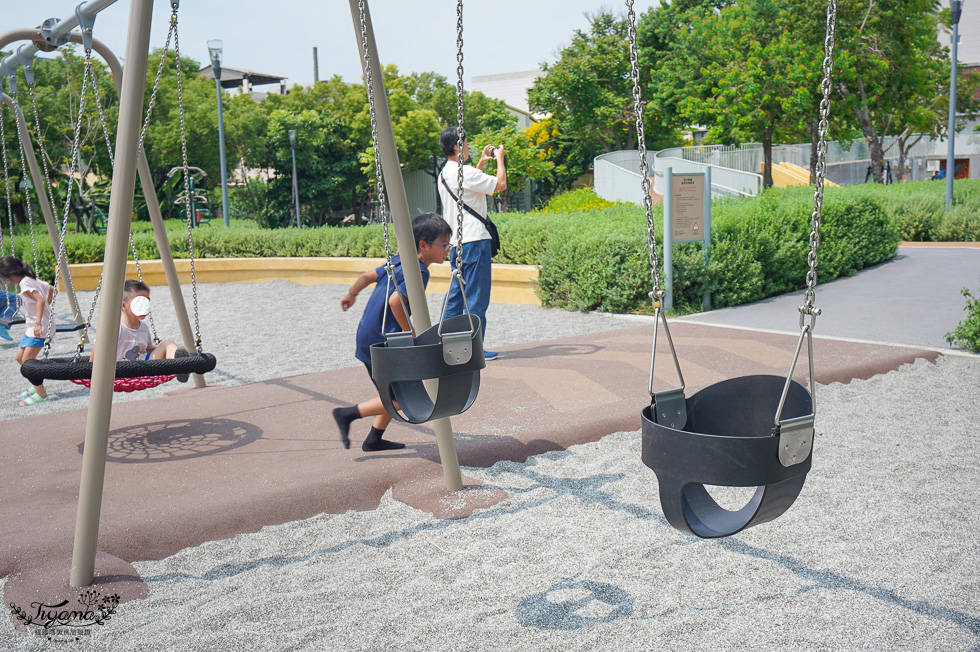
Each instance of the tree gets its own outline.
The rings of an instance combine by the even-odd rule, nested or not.
[[[686,121],[677,111],[677,98],[682,95],[687,82],[687,76],[674,74],[675,68],[680,66],[675,60],[675,51],[692,29],[691,18],[716,13],[722,8],[733,4],[734,0],[675,0],[652,8],[641,15],[637,23],[637,38],[642,88],[648,104],[647,110],[661,125],[662,129],[689,127]],[[694,68],[686,73],[693,74]]]
[[[357,157],[342,120],[329,113],[308,109],[293,113],[278,108],[270,113],[268,121],[268,137],[271,160],[278,174],[270,183],[269,192],[274,203],[283,207],[291,205],[292,193],[292,160],[288,134],[289,130],[296,130],[296,147],[297,180],[300,203],[304,206],[303,223],[314,226],[325,225],[330,209],[346,207],[352,191],[358,180]],[[285,226],[287,222],[280,217],[278,222],[270,226]]]
[[[542,64],[544,74],[537,78],[529,93],[529,103],[534,110],[551,114],[563,132],[585,143],[596,153],[635,148],[635,115],[632,101],[626,22],[615,18],[611,13],[602,12],[590,18],[590,31],[576,30],[569,46],[562,51],[559,59],[554,65]]]
[[[938,95],[948,94],[948,82],[943,82],[950,67],[948,54],[935,38],[941,19],[938,2],[934,0],[897,0],[887,3],[870,0],[845,0],[838,3],[838,52],[835,66],[836,86],[842,96],[845,109],[854,117],[869,147],[873,177],[878,182],[884,182],[884,138],[891,133],[910,134],[914,131],[943,124],[946,116],[946,106],[932,100]]]
[[[532,182],[547,178],[554,169],[554,163],[541,156],[542,152],[527,130],[519,130],[512,124],[501,129],[483,132],[471,139],[471,150],[475,156],[488,144],[498,146],[503,145],[505,149],[505,163],[508,180],[507,188],[501,199],[503,211],[509,210],[511,197]],[[496,160],[490,160],[484,170],[487,174],[496,175]],[[449,180],[450,186],[454,182]]]
[[[772,187],[772,146],[774,141],[802,138],[808,120],[816,113],[823,50],[812,46],[816,39],[800,25],[812,24],[819,13],[819,6],[805,0],[744,0],[739,3],[716,10],[697,7],[687,14],[690,30],[681,32],[673,54],[664,58],[656,78],[669,81],[661,93],[661,102],[673,100],[679,116],[689,121],[709,126],[709,138],[724,142],[759,141],[763,148],[763,186]]]
[[[25,117],[42,173],[46,165],[51,179],[50,192],[54,199],[52,206],[56,219],[60,219],[69,191],[67,179],[75,127],[80,124],[78,153],[75,162],[77,184],[71,185],[73,200],[70,206],[83,230],[91,230],[91,215],[86,220],[83,213],[89,200],[79,193],[92,194],[85,181],[91,172],[97,179],[111,175],[110,157],[105,141],[91,81],[87,85],[83,112],[79,121],[84,60],[75,52],[75,46],[67,46],[60,49],[56,58],[36,58],[34,66],[34,98],[37,104],[44,150],[37,140],[33,105],[28,95],[26,79],[22,68],[18,69],[19,105]],[[118,101],[111,76],[106,66],[94,57],[92,64],[92,72],[97,84],[110,136],[114,138]],[[21,176],[16,124],[11,113],[5,122],[9,172],[12,176],[12,200],[15,214],[24,215],[26,197],[17,191],[17,183]]]
[[[579,143],[564,136],[553,118],[549,117],[533,124],[524,131],[525,136],[536,150],[536,157],[551,164],[551,169],[544,175],[536,178],[542,195],[551,196],[570,187],[591,164],[591,158],[584,158]]]

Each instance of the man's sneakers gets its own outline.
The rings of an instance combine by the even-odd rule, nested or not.
[[[11,341],[13,339],[9,333],[9,329],[4,325],[0,324],[0,340]]]
[[[180,347],[176,349],[174,355],[174,359],[188,357],[189,355],[188,351],[184,347]],[[176,378],[179,382],[184,383],[188,381],[189,377],[189,373],[181,373],[177,374]]]
[[[489,361],[497,359],[500,353],[489,351],[484,351],[484,360]]]

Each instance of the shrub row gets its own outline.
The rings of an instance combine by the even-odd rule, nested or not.
[[[502,262],[535,263],[541,265],[539,295],[544,303],[576,310],[600,310],[614,312],[643,310],[652,285],[647,232],[643,209],[619,206],[601,211],[579,212],[561,216],[512,214],[500,216],[503,247]],[[713,204],[712,241],[707,266],[701,243],[676,244],[673,256],[674,305],[683,310],[697,309],[705,292],[711,292],[714,307],[738,305],[803,287],[806,280],[812,198],[802,193],[788,194],[772,192],[755,201],[723,200]],[[873,198],[828,193],[823,210],[818,278],[822,282],[850,274],[893,257],[899,240],[893,223]],[[654,215],[654,230],[659,243],[662,238],[662,208],[657,206]],[[662,259],[658,270],[663,284]]]
[[[643,311],[651,285],[646,222],[642,207],[601,201],[589,189],[566,194],[542,212],[495,214],[504,247],[495,262],[541,265],[539,295],[544,303],[576,310]],[[715,201],[713,205],[712,244],[707,265],[699,242],[674,246],[674,303],[680,310],[697,309],[705,292],[712,293],[714,307],[736,305],[801,288],[805,283],[813,191],[807,187],[767,191],[760,199]],[[824,205],[818,276],[822,283],[892,258],[899,239],[980,239],[980,181],[957,181],[955,210],[943,211],[942,184],[924,182],[886,186],[867,185],[827,189]],[[194,229],[195,257],[215,257],[384,256],[381,226],[263,230],[244,220],[227,229],[219,225]],[[66,239],[69,263],[101,262],[106,236],[74,235]],[[147,222],[134,223],[134,242],[140,260],[160,257]],[[189,256],[185,225],[180,222],[168,224],[168,238],[176,258]],[[50,280],[54,276],[54,256],[47,238],[38,236],[39,273]],[[30,240],[23,232],[15,238],[18,253],[30,261]],[[655,206],[653,220],[658,243],[662,238],[662,208]]]
[[[895,223],[900,239],[904,241],[980,241],[980,180],[956,180],[954,184],[954,202],[949,212],[945,208],[945,182],[928,181],[887,185],[865,184],[829,190],[831,194],[842,194],[849,197],[865,197],[877,201]],[[811,191],[807,188],[795,188],[780,191],[783,195],[807,194]]]
[[[195,229],[193,242],[195,258],[280,257],[379,257],[384,255],[382,229],[379,224],[355,228],[328,227],[298,230],[291,229],[269,230],[235,224],[233,228],[203,226]],[[104,256],[106,236],[91,234],[78,234],[65,237],[66,256],[69,264],[101,262]],[[142,223],[134,223],[133,244],[140,261],[160,258],[154,234]],[[55,257],[50,241],[43,231],[36,234],[38,260],[38,276],[50,280],[54,278]],[[188,258],[190,254],[186,228],[182,222],[167,223],[167,234],[174,258]],[[17,253],[29,264],[34,265],[29,236],[19,235],[14,238]],[[396,241],[392,232],[393,248]]]

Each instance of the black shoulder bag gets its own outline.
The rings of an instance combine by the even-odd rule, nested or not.
[[[500,243],[499,234],[496,226],[488,217],[484,217],[464,202],[463,205],[464,209],[481,222],[487,229],[491,237],[491,257],[496,256],[500,250]],[[459,199],[450,188],[445,179],[444,175],[440,174],[440,179],[454,201],[459,205]]]

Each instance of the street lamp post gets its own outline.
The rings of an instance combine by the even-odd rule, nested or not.
[[[948,145],[946,172],[946,185],[945,208],[951,208],[953,201],[953,183],[955,172],[954,151],[955,135],[957,73],[958,25],[962,11],[962,0],[950,0],[950,4],[952,20],[951,61],[951,74],[949,108],[947,133]]]
[[[222,41],[218,39],[212,39],[207,42],[214,76],[216,84],[219,134],[219,150],[222,188],[222,209],[224,226],[228,227],[230,222],[227,179],[224,127],[223,122],[221,76]]]
[[[296,224],[297,228],[301,228],[300,207],[298,192],[298,186],[295,151],[296,135],[295,130],[289,130],[288,134],[291,149],[292,159],[292,181],[295,206]]]

